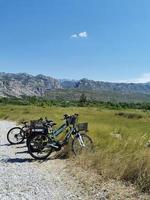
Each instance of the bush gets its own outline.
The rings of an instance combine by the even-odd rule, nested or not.
[[[143,116],[139,114],[135,113],[134,113],[121,112],[117,113],[114,115],[119,116],[130,119],[141,119]]]

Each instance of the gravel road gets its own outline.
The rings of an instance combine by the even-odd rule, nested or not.
[[[85,199],[89,199],[88,195],[86,195],[85,190],[80,187],[80,183],[72,176],[67,172],[66,160],[55,159],[51,160],[50,159],[44,162],[39,162],[32,159],[29,154],[26,153],[27,149],[24,144],[16,145],[9,145],[6,138],[6,134],[11,127],[15,126],[15,123],[6,121],[0,121],[0,200],[70,200]]]

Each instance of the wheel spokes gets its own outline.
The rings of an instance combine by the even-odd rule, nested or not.
[[[80,154],[84,152],[86,153],[91,152],[93,148],[93,144],[91,139],[87,136],[82,134],[83,135],[80,135],[75,139],[73,147],[74,152],[76,155]]]
[[[39,158],[42,157],[46,156],[51,150],[48,144],[49,144],[49,141],[47,137],[45,135],[45,138],[42,134],[42,136],[37,136],[31,141],[29,146],[30,150],[34,156]]]
[[[9,134],[9,138],[11,142],[12,141],[14,143],[18,143],[22,141],[23,137],[23,133],[21,129],[16,129],[12,130]]]

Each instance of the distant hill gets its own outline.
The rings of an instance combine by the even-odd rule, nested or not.
[[[75,100],[79,99],[80,95],[84,92],[88,99],[93,100],[105,101],[134,102],[150,102],[150,83],[141,83],[137,84],[133,83],[116,83],[97,81],[90,80],[86,79],[76,80],[63,80],[53,78],[48,76],[40,75],[34,76],[29,74],[23,73],[14,74],[10,73],[0,73],[0,96],[2,97],[6,96],[7,97],[11,96],[20,97],[24,95],[29,96],[45,96],[51,99]]]

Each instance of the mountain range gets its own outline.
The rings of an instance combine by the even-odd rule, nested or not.
[[[99,81],[89,80],[84,78],[80,80],[76,80],[56,79],[48,76],[42,75],[38,75],[34,76],[29,74],[23,73],[16,73],[18,74],[0,72],[0,97],[20,97],[25,95],[28,96],[42,96],[46,97],[50,99],[76,100],[80,98],[81,94],[84,93],[88,99],[93,100],[106,101],[129,102],[150,102],[150,83],[115,83]]]

